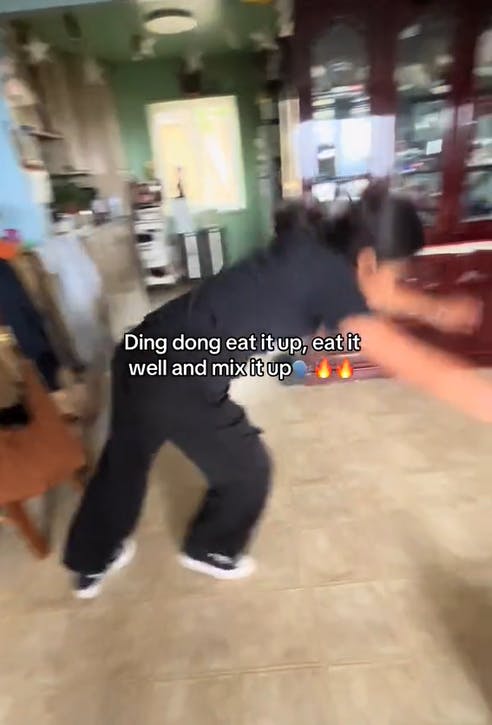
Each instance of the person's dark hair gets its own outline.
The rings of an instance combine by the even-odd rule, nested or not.
[[[408,258],[421,249],[425,243],[423,227],[415,207],[411,200],[403,196],[391,193],[384,184],[373,183],[368,187],[358,202],[350,203],[346,213],[328,224],[325,240],[354,261],[358,253],[363,247],[373,247],[378,260],[394,260]]]
[[[275,226],[277,237],[294,228],[307,228],[316,233],[322,242],[355,262],[360,249],[372,246],[379,261],[409,258],[424,246],[424,230],[414,205],[411,200],[396,194],[392,194],[384,183],[373,182],[366,190],[359,201],[353,202],[349,201],[344,211],[332,217],[325,213],[322,206],[317,204],[307,206],[301,203],[291,204],[278,211]]]
[[[283,203],[277,208],[274,221],[275,235],[277,239],[281,240],[282,236],[294,230],[305,230],[321,232],[326,222],[326,215],[322,206],[315,201],[308,203],[301,199],[300,201],[288,202]]]

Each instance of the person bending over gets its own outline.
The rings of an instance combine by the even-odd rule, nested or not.
[[[306,337],[322,327],[360,334],[364,355],[390,374],[483,421],[492,421],[492,387],[467,365],[401,332],[388,318],[392,316],[411,316],[445,331],[470,331],[479,323],[479,305],[467,298],[437,299],[399,285],[403,263],[423,246],[423,230],[412,203],[375,187],[337,219],[330,221],[296,206],[278,219],[277,238],[272,246],[227,269],[148,315],[132,334],[146,338],[166,338],[168,369],[173,362],[198,362],[204,354],[173,351],[171,341],[178,336],[209,338],[245,337],[263,334]],[[255,566],[247,553],[251,535],[265,506],[270,484],[271,462],[258,430],[249,420],[244,410],[229,397],[229,377],[130,376],[129,364],[157,362],[163,357],[153,350],[129,350],[121,343],[115,352],[112,368],[112,416],[108,441],[70,527],[63,562],[75,575],[74,592],[80,598],[96,597],[107,574],[129,562],[135,547],[130,537],[141,512],[149,469],[154,456],[165,441],[174,442],[198,467],[207,478],[208,490],[182,545],[180,560],[184,567],[222,579],[235,579],[249,575]],[[213,357],[214,362],[229,361],[230,351]],[[433,366],[441,373],[428,379],[425,372]],[[234,354],[236,361],[247,360],[248,352]]]

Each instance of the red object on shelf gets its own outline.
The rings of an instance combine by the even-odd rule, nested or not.
[[[8,261],[12,259],[16,256],[19,247],[18,243],[11,242],[0,240],[0,259],[6,260]]]
[[[0,237],[0,259],[7,260],[7,261],[13,259],[17,254],[19,250],[21,241],[16,230],[5,230],[3,237]]]

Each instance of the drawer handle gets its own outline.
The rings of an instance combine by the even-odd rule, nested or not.
[[[475,270],[471,270],[463,273],[456,281],[456,284],[464,284],[468,282],[475,282],[484,281],[488,279],[488,275],[479,272]]]

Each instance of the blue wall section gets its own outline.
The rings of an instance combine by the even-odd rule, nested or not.
[[[33,202],[28,176],[19,164],[15,149],[12,144],[11,130],[11,122],[8,109],[4,100],[0,94],[0,233],[7,228],[17,229],[26,243],[35,244],[42,243],[45,237],[46,225],[45,211],[43,207]]]

